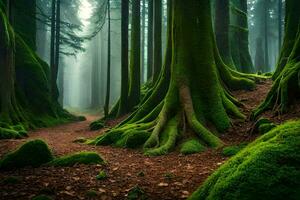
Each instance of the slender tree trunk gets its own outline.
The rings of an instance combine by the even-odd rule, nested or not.
[[[268,24],[269,19],[269,15],[268,2],[270,0],[264,0],[264,20],[265,24],[264,29],[265,27],[264,32],[264,46],[265,60],[264,58],[265,62],[265,71],[263,72],[268,72],[270,71],[269,60],[269,52],[268,35],[268,30],[269,22]]]
[[[154,0],[154,14],[153,33],[153,38],[154,42],[153,49],[154,53],[153,51],[153,82],[154,84],[157,80],[159,76],[161,70],[162,64],[162,0]]]
[[[147,54],[148,52],[147,61],[147,79],[149,80],[152,78],[153,74],[153,39],[153,0],[148,0],[148,37]]]
[[[57,95],[57,86],[56,82],[57,78],[57,70],[55,60],[55,42],[56,34],[55,36],[56,30],[56,0],[52,0],[52,4],[51,27],[51,32],[50,51],[50,63],[51,75],[50,80],[51,94],[54,101]]]
[[[278,50],[280,54],[282,42],[282,0],[278,0]]]
[[[60,92],[57,90],[56,90],[57,92],[54,97],[56,98],[54,99],[59,99],[60,104],[63,106],[63,95],[64,83],[63,79],[64,75],[64,71],[63,69],[59,70],[60,64],[60,38],[61,28],[60,24],[61,18],[61,0],[57,0],[56,11],[56,33],[55,52],[55,68],[56,74],[55,76],[57,81],[58,73],[60,71],[61,80],[60,85],[61,83]],[[57,83],[56,84],[57,86]]]
[[[131,34],[131,43],[130,64],[130,79],[129,96],[128,95],[129,102],[129,106],[130,110],[139,104],[140,100],[141,85],[140,80],[141,74],[140,57],[141,59],[140,52],[141,45],[140,38],[141,33],[140,20],[140,1],[138,0],[132,0],[132,13]]]
[[[145,10],[146,12],[145,0],[142,0],[142,23],[141,27],[142,25],[141,38],[141,82],[144,83],[144,79],[145,63]]]
[[[100,57],[99,50],[99,35],[98,35],[95,37],[93,55],[92,71],[91,78],[92,76],[91,85],[91,107],[92,109],[101,107],[100,106],[100,93],[99,95],[100,89],[99,84],[101,84],[99,80],[99,68],[101,67],[99,64],[99,55]]]
[[[107,76],[106,93],[106,97],[105,101],[104,112],[105,116],[108,116],[109,112],[110,98],[110,91],[111,73],[111,25],[110,8],[110,0],[108,0],[107,9],[108,21],[107,19],[108,25],[108,35],[107,52]]]
[[[121,17],[122,15],[121,22],[121,28],[122,26],[121,33],[121,66],[121,93],[119,105],[118,114],[116,115],[120,116],[123,115],[128,112],[128,101],[129,81],[128,67],[129,62],[128,57],[128,52],[129,44],[128,40],[129,32],[128,34],[129,16],[129,0],[122,0],[122,4],[121,13],[122,11]]]

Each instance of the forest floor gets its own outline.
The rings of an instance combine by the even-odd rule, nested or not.
[[[5,184],[1,180],[0,182],[0,199],[6,200],[13,199],[30,199],[38,194],[45,193],[57,199],[93,199],[86,196],[91,191],[96,191],[98,195],[95,199],[126,199],[127,192],[133,187],[138,185],[145,193],[148,199],[185,199],[203,183],[207,177],[229,158],[222,155],[222,149],[214,150],[210,149],[202,153],[192,155],[184,156],[180,154],[178,149],[168,155],[157,157],[145,157],[142,152],[138,150],[115,148],[108,146],[91,146],[73,143],[77,137],[93,138],[104,132],[106,129],[96,132],[89,131],[88,127],[91,122],[96,119],[96,116],[87,116],[87,121],[63,125],[55,127],[37,130],[30,132],[30,137],[22,140],[4,140],[0,141],[0,158],[8,152],[13,150],[18,146],[26,141],[39,138],[45,140],[49,145],[56,156],[64,155],[75,152],[84,151],[95,151],[101,154],[109,164],[105,166],[99,165],[77,165],[73,167],[48,167],[44,166],[35,169],[29,168],[21,169],[16,171],[0,172],[0,180],[8,177],[15,176],[22,178],[20,182],[13,185]],[[248,120],[243,122],[237,120],[233,122],[233,127],[220,137],[228,146],[245,142],[253,141],[257,136],[248,134],[254,123]],[[250,111],[258,105],[265,97],[272,83],[268,81],[257,86],[256,90],[247,92],[243,91],[238,91],[233,94],[246,105],[243,109],[245,114],[250,115]],[[265,114],[275,122],[279,123],[288,119],[299,118],[300,108],[298,106],[290,113],[280,116],[272,116],[270,112]],[[109,177],[105,180],[97,180],[96,177],[100,170],[105,170]],[[111,121],[110,126],[115,124],[119,121]]]

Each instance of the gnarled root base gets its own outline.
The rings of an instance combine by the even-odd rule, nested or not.
[[[293,100],[300,97],[299,93],[300,89],[300,62],[295,63],[291,62],[286,65],[286,66],[279,76],[278,76],[265,100],[252,114],[252,118],[255,119],[265,111],[268,110],[272,109],[278,114],[286,112],[288,109],[289,105],[291,105]]]

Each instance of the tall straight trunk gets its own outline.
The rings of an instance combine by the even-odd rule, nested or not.
[[[95,38],[94,45],[93,56],[93,60],[91,74],[92,79],[91,82],[91,108],[99,108],[100,106],[100,89],[99,84],[101,84],[99,80],[99,68],[101,67],[99,64],[99,33]]]
[[[147,51],[147,79],[149,80],[152,78],[153,74],[153,68],[152,70],[153,64],[153,1],[155,0],[148,0],[148,34]]]
[[[162,0],[154,0],[154,14],[153,33],[153,41],[154,39],[153,48],[153,82],[155,83],[157,80],[159,76],[161,70],[162,64]]]
[[[63,76],[64,71],[63,69],[59,70],[60,58],[60,38],[61,28],[60,24],[61,18],[61,0],[57,0],[56,11],[56,30],[55,55],[55,70],[56,74],[55,76],[57,81],[58,73],[58,71],[60,71],[60,75],[62,79],[61,83],[59,84],[62,84],[60,88],[60,93],[57,88],[54,98],[56,99],[60,99],[60,103],[63,107],[63,87],[64,89],[63,81],[64,83],[63,79],[64,75]]]
[[[141,44],[140,39],[141,34],[140,19],[140,1],[138,0],[132,0],[132,13],[131,34],[131,42],[130,63],[130,83],[128,101],[129,99],[129,106],[130,110],[136,106],[137,106],[140,101],[141,84],[140,81],[141,74],[140,59],[141,58],[140,53]]]
[[[57,90],[56,80],[57,80],[56,74],[57,74],[55,59],[55,42],[56,34],[55,36],[56,30],[56,0],[52,0],[52,5],[51,24],[51,32],[50,51],[50,63],[51,75],[50,80],[51,94],[53,99],[55,99],[56,94]]]
[[[278,0],[278,52],[280,53],[282,42],[282,0]]]
[[[111,73],[111,25],[110,8],[110,0],[108,0],[107,8],[108,24],[108,33],[107,50],[107,78],[106,91],[106,95],[104,108],[104,112],[105,116],[108,116],[109,112],[110,96],[110,91]]]
[[[141,30],[141,82],[144,83],[144,79],[145,63],[145,15],[146,17],[145,13],[146,9],[145,2],[145,0],[142,0],[142,22],[141,27],[142,25]]]
[[[222,58],[225,64],[234,69],[235,67],[234,63],[232,59],[229,36],[230,15],[230,7],[229,0],[224,0],[220,1],[216,1],[215,6],[215,28],[216,40],[219,51]]]
[[[122,26],[121,33],[121,84],[121,93],[118,111],[117,115],[119,116],[123,115],[128,112],[128,107],[127,105],[128,101],[129,81],[129,75],[128,71],[129,63],[128,55],[129,43],[128,38],[129,34],[128,30],[129,22],[129,0],[122,0],[121,11],[121,17],[122,15],[121,22],[121,28]]]
[[[264,20],[265,24],[264,29],[264,45],[265,61],[265,72],[268,72],[270,70],[269,61],[269,52],[268,35],[268,30],[269,22],[268,24],[269,19],[269,15],[268,2],[270,0],[264,0]]]

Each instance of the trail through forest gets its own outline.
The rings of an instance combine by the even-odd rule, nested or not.
[[[135,150],[115,148],[108,146],[90,146],[72,142],[79,137],[92,138],[98,136],[100,132],[95,132],[89,131],[88,127],[91,122],[97,118],[96,116],[87,116],[87,120],[83,122],[73,123],[50,128],[42,129],[30,132],[30,137],[22,140],[4,140],[0,142],[0,157],[12,150],[22,143],[29,140],[40,138],[47,142],[56,156],[64,155],[75,152],[84,151],[95,151],[101,154],[108,163],[106,166],[98,165],[77,165],[73,167],[48,167],[44,166],[36,169],[29,168],[21,169],[17,171],[3,172],[0,173],[0,179],[2,180],[7,177],[14,176],[20,177],[20,182],[13,185],[0,183],[1,190],[0,197],[7,199],[28,199],[40,193],[53,196],[57,199],[86,199],[88,194],[96,192],[97,196],[94,199],[124,199],[131,188],[138,186],[144,191],[146,196],[150,199],[184,199],[190,195],[209,175],[229,158],[222,155],[222,149],[216,150],[209,149],[203,153],[186,156],[179,156],[179,151],[177,150],[167,155],[158,157],[147,157],[143,155],[141,151]],[[220,137],[228,146],[254,140],[256,136],[248,134],[254,122],[246,121],[247,122],[234,121],[234,126],[225,134]],[[256,90],[248,92],[242,91],[238,91],[233,94],[245,104],[243,111],[249,116],[251,110],[261,102],[265,97],[272,83],[268,82],[258,85]],[[297,109],[294,109],[294,112],[284,116],[271,118],[276,122],[296,117]],[[100,170],[105,170],[109,177],[105,180],[97,180],[96,177]],[[119,122],[117,121],[111,121],[110,126]]]

